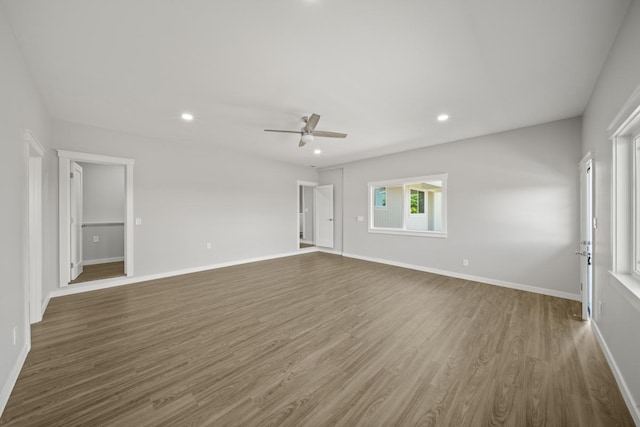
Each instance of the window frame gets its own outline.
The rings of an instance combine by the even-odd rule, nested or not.
[[[415,177],[368,182],[368,232],[375,234],[385,234],[439,238],[447,238],[448,234],[447,222],[448,178],[448,173],[440,173]],[[439,179],[442,183],[442,199],[441,204],[442,226],[442,231],[433,231],[407,230],[407,220],[410,214],[410,197],[407,196],[410,187],[423,182],[433,181]],[[387,207],[375,207],[375,189],[383,187],[397,187],[399,186],[403,187],[403,208],[402,217],[403,219],[402,228],[396,228],[374,227],[374,213],[375,209],[382,209]],[[425,214],[426,212],[426,193],[425,195]]]
[[[640,85],[621,109],[607,129],[612,144],[611,215],[611,250],[612,254],[610,275],[615,280],[611,281],[625,294],[628,295],[628,300],[640,311],[640,267],[637,260],[640,255],[640,218],[637,218],[640,213],[640,175],[640,158],[636,150],[636,141],[640,133]]]
[[[633,133],[631,134],[632,164],[632,220],[631,218],[633,232],[632,237],[632,258],[630,264],[630,272],[632,277],[640,282],[640,124],[633,129]]]

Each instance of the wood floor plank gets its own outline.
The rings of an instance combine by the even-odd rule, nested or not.
[[[577,302],[321,253],[312,253],[52,299],[42,322],[33,326],[32,348],[0,422],[0,426],[206,426],[210,425],[283,426],[524,425],[535,426],[606,425],[633,426],[633,422],[589,323],[573,316],[581,310]]]

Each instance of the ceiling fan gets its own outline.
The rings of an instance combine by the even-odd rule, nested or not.
[[[316,131],[315,129],[321,116],[315,113],[310,116],[303,117],[302,120],[305,124],[300,131],[282,130],[265,129],[266,132],[270,132],[291,133],[300,134],[301,138],[299,144],[300,148],[313,141],[315,136],[321,137],[340,138],[345,138],[348,134],[324,131]]]

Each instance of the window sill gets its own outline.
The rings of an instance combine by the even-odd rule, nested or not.
[[[447,232],[423,231],[413,231],[390,229],[368,229],[369,233],[380,234],[400,235],[409,236],[425,237],[436,238],[447,238]]]
[[[624,274],[616,273],[609,271],[610,275],[615,279],[614,281],[627,297],[627,300],[633,305],[636,310],[640,311],[640,281],[629,274]]]

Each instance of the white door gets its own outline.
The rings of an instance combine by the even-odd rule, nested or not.
[[[592,210],[593,192],[592,178],[593,172],[593,161],[589,158],[587,158],[580,163],[580,242],[579,251],[575,253],[580,256],[580,281],[582,301],[582,316],[583,320],[587,320],[592,314],[592,246],[593,214]]]
[[[333,185],[322,185],[314,187],[314,202],[315,242],[316,246],[331,248],[334,246],[334,230]]]
[[[70,194],[70,223],[71,245],[70,249],[71,271],[71,280],[75,280],[83,271],[82,254],[82,223],[83,201],[82,193],[83,191],[83,172],[82,167],[78,164],[72,161],[71,165]]]

